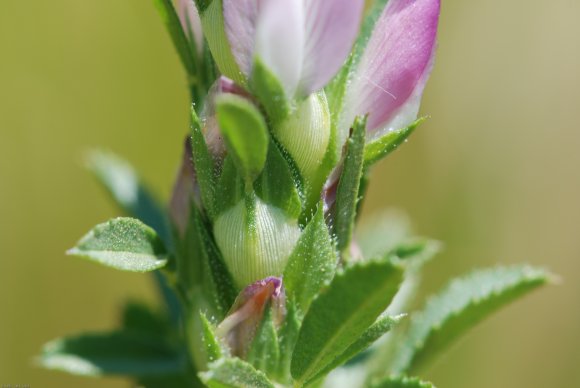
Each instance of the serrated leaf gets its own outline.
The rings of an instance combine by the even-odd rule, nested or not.
[[[274,388],[274,386],[268,379],[264,373],[255,369],[252,365],[237,358],[229,358],[227,359],[221,359],[209,365],[209,371],[198,374],[203,381],[209,388],[224,388],[228,387],[235,388]]]
[[[244,98],[234,95],[229,94],[219,96],[216,103],[216,114],[221,133],[229,153],[233,159],[242,176],[244,176],[247,182],[251,184],[255,180],[262,170],[266,161],[269,139],[268,130],[263,117],[256,107]]]
[[[304,319],[294,351],[292,358],[291,370],[293,378],[302,384],[307,382],[313,378],[336,358],[342,354],[370,327],[377,318],[388,306],[395,295],[402,280],[402,270],[387,261],[376,261],[352,265],[342,273],[337,275],[326,289],[313,301],[309,310]]]
[[[338,248],[341,252],[348,246],[353,232],[361,178],[363,169],[363,155],[365,143],[366,118],[362,118],[358,117],[353,125],[352,134],[347,143],[347,149],[342,173],[338,184],[336,201],[334,213],[334,230],[336,235]]]
[[[201,197],[204,207],[209,217],[212,218],[216,215],[215,202],[215,165],[204,138],[201,127],[201,124],[194,108],[192,106],[191,113],[192,138],[191,139],[194,167],[198,184],[200,189]]]
[[[330,235],[324,219],[323,204],[319,204],[316,214],[303,231],[297,244],[289,259],[285,269],[283,279],[288,296],[295,301],[302,313],[306,313],[312,300],[318,293],[326,282],[333,278],[337,262],[337,257],[334,247],[334,243]]]
[[[283,210],[290,218],[297,219],[301,211],[301,201],[291,169],[284,157],[276,145],[271,140],[268,150],[267,162],[264,169],[258,178],[254,186],[257,195],[265,202]]]
[[[78,336],[58,339],[50,342],[44,346],[39,362],[44,368],[65,371],[72,374],[91,376],[108,375],[148,376],[180,373],[186,366],[186,359],[177,351],[157,336],[125,331],[120,332],[83,334]]]
[[[248,352],[247,361],[255,367],[255,368],[264,372],[269,376],[276,374],[278,368],[280,357],[280,350],[277,331],[272,317],[272,313],[271,309],[267,309],[261,323]]]
[[[166,247],[170,248],[172,245],[170,228],[164,211],[153,196],[141,181],[135,171],[128,162],[110,153],[102,151],[92,151],[87,156],[87,167],[112,197],[125,214],[140,220],[154,229],[162,239]]]
[[[255,58],[253,69],[252,77],[250,81],[250,85],[253,92],[259,99],[261,103],[264,107],[270,119],[274,124],[279,123],[289,115],[290,111],[290,105],[283,87],[279,80],[275,77],[259,58]]]
[[[391,366],[391,372],[397,374],[415,370],[426,362],[431,356],[445,347],[453,340],[486,317],[508,303],[520,297],[548,281],[549,276],[545,271],[525,266],[514,266],[512,267],[499,267],[490,269],[475,271],[461,278],[455,279],[443,290],[438,294],[430,299],[423,310],[413,316],[410,326]]]
[[[202,329],[202,334],[203,342],[205,346],[205,352],[207,359],[211,362],[215,361],[219,359],[223,356],[222,347],[215,331],[215,327],[206,318],[205,314],[200,313],[200,318]]]
[[[370,142],[365,146],[364,155],[364,164],[365,168],[369,167],[394,151],[402,144],[403,144],[414,131],[426,118],[420,118],[405,128],[388,132],[384,135]]]
[[[78,242],[76,246],[66,253],[85,258],[116,269],[134,272],[147,272],[164,267],[167,262],[165,249],[162,242],[153,229],[138,220],[131,218],[116,218],[96,226]]]
[[[377,319],[373,325],[371,326],[353,343],[340,355],[333,360],[330,364],[318,373],[314,379],[322,377],[329,373],[334,369],[344,364],[355,357],[359,355],[373,344],[378,339],[389,331],[400,322],[404,315],[400,315],[394,317],[383,315]]]
[[[432,383],[423,381],[418,378],[414,377],[398,376],[392,376],[384,379],[373,383],[367,386],[370,388],[436,388]]]

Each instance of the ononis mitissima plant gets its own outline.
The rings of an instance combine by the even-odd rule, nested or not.
[[[421,96],[433,65],[440,8],[440,0],[179,0],[154,0],[185,68],[191,97],[191,126],[185,142],[183,159],[167,210],[160,206],[128,164],[108,153],[96,152],[89,156],[89,167],[126,215],[96,226],[68,252],[118,270],[153,273],[164,303],[162,310],[130,302],[123,309],[121,326],[113,332],[87,333],[48,342],[39,358],[43,366],[82,375],[124,375],[146,387],[279,387],[283,386],[376,387],[432,387],[416,375],[440,350],[492,312],[550,280],[546,271],[525,266],[500,267],[476,271],[454,280],[416,312],[408,312],[424,264],[438,252],[438,242],[411,236],[401,217],[387,217],[354,231],[373,165],[399,147],[423,120],[417,117]]]

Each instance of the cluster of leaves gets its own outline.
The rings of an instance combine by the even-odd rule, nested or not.
[[[326,210],[318,200],[322,181],[307,189],[292,160],[271,135],[270,122],[284,116],[287,106],[280,103],[280,88],[265,70],[250,86],[262,103],[261,109],[234,94],[219,99],[215,108],[228,156],[217,166],[208,149],[196,111],[192,110],[191,148],[185,147],[194,166],[200,197],[191,199],[185,231],[180,232],[170,223],[166,213],[127,163],[107,153],[93,153],[89,166],[126,215],[96,226],[68,253],[120,270],[152,273],[165,303],[160,311],[135,302],[125,305],[121,327],[113,332],[84,334],[55,340],[45,346],[39,360],[45,367],[83,375],[125,375],[148,387],[234,387],[321,386],[331,374],[346,371],[359,379],[348,382],[348,386],[383,387],[432,387],[412,375],[454,339],[494,311],[545,282],[550,277],[542,270],[521,266],[476,271],[455,280],[429,300],[422,309],[408,316],[404,314],[419,279],[422,265],[438,252],[438,244],[432,240],[413,238],[395,222],[386,228],[372,227],[382,235],[378,238],[362,232],[358,241],[363,254],[354,256],[349,250],[371,166],[395,150],[413,132],[421,120],[402,130],[390,132],[370,143],[365,142],[365,118],[357,118],[349,138],[333,207]],[[270,308],[265,308],[242,355],[233,353],[218,326],[230,313],[242,289],[235,282],[217,246],[211,223],[219,215],[250,193],[301,221],[301,234],[282,275],[286,296],[284,317],[279,324]],[[170,0],[156,0],[189,77],[192,99],[200,106],[217,73],[209,55],[204,55],[187,39]],[[331,110],[340,110],[345,73],[327,88]],[[335,162],[331,158],[322,163],[328,175]]]

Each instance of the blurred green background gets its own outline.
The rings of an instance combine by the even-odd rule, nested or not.
[[[437,289],[446,279],[469,269],[498,263],[527,262],[548,267],[563,277],[562,285],[544,288],[501,312],[472,331],[429,369],[426,375],[441,387],[578,387],[580,351],[580,134],[577,115],[580,107],[580,2],[572,0],[535,2],[495,0],[474,2],[444,0],[437,65],[424,97],[423,112],[433,117],[413,136],[412,140],[374,172],[374,180],[365,211],[366,215],[385,207],[399,207],[411,216],[418,232],[444,241],[446,251],[428,267],[427,291]],[[110,149],[131,161],[163,199],[167,198],[178,161],[187,124],[188,97],[181,67],[150,0],[61,0],[42,1],[0,0],[0,384],[29,384],[33,387],[126,387],[123,379],[89,380],[34,368],[33,357],[45,341],[69,333],[114,326],[121,303],[128,298],[155,300],[148,276],[116,272],[64,255],[64,251],[96,223],[118,214],[115,208],[82,166],[83,152],[96,146]]]

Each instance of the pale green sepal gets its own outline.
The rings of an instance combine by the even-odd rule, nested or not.
[[[307,186],[312,182],[321,180],[316,175],[320,171],[322,162],[328,148],[331,132],[331,125],[327,102],[323,91],[312,95],[300,102],[296,109],[284,120],[273,127],[274,136],[294,160]]]
[[[283,121],[290,114],[291,108],[290,102],[282,85],[279,81],[259,58],[255,58],[252,75],[250,81],[250,88],[255,96],[257,96],[260,102],[264,107],[272,124],[275,126]]]
[[[216,189],[216,213],[219,215],[236,205],[244,197],[246,188],[244,180],[236,167],[235,163],[230,155],[226,155],[223,163],[222,170]],[[259,178],[257,182],[261,181]]]
[[[309,310],[304,319],[292,357],[291,372],[295,380],[301,385],[309,382],[359,339],[389,305],[397,292],[403,276],[403,270],[386,260],[360,263],[348,267],[341,273],[336,275],[328,287],[313,301]]]
[[[288,217],[283,210],[265,203],[253,193],[249,193],[237,204],[217,217],[214,227],[214,234],[216,242],[237,285],[242,288],[258,280],[271,276],[280,276],[295,245],[300,235],[300,229],[296,220]]]
[[[384,135],[370,142],[365,146],[364,157],[364,164],[365,168],[369,167],[394,151],[402,144],[403,144],[419,125],[427,119],[423,117],[417,120],[407,127],[402,129],[388,132]]]
[[[333,278],[338,259],[334,247],[334,242],[330,235],[324,219],[324,213],[322,203],[320,203],[315,215],[303,231],[289,259],[285,269],[283,278],[285,287],[288,297],[294,301],[303,314],[307,312],[312,300],[326,283]]]
[[[198,373],[201,380],[210,388],[274,388],[274,384],[269,380],[263,372],[257,370],[250,364],[237,358],[223,358],[210,364],[207,372]]]
[[[219,127],[228,151],[241,174],[245,178],[247,186],[251,185],[261,172],[266,161],[269,139],[268,130],[264,118],[257,108],[246,99],[232,94],[225,94],[218,97],[216,103],[216,113]]]
[[[234,81],[240,85],[246,85],[246,77],[241,71],[234,57],[225,31],[222,0],[212,0],[211,2],[201,0],[197,3],[204,3],[199,5],[200,16],[205,37],[212,53],[214,59],[221,73]]]
[[[136,219],[130,218],[116,218],[96,226],[79,241],[75,247],[67,251],[67,254],[83,257],[115,269],[134,272],[149,272],[163,267],[167,264],[166,251],[161,240],[153,229]]]
[[[336,235],[338,248],[341,251],[348,247],[351,239],[354,227],[357,205],[359,198],[359,191],[361,179],[363,172],[363,157],[365,142],[366,118],[357,117],[353,125],[352,134],[347,142],[346,156],[344,162],[343,170],[338,184],[334,214],[334,231]]]
[[[371,388],[436,388],[432,383],[423,381],[416,377],[396,376],[392,376],[381,380],[379,380],[366,385],[366,387]]]
[[[445,347],[453,340],[480,321],[503,306],[515,300],[541,285],[549,281],[550,275],[543,270],[525,266],[515,266],[511,267],[499,267],[490,269],[475,271],[461,278],[455,279],[441,292],[429,300],[423,310],[413,315],[411,324],[391,365],[391,372],[397,374],[416,370],[436,353]]]

